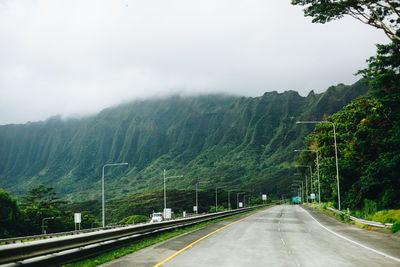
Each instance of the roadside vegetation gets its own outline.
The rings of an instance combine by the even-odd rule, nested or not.
[[[92,200],[72,203],[59,199],[53,188],[41,185],[30,190],[19,201],[11,196],[8,192],[0,189],[0,238],[9,238],[14,237],[38,235],[42,234],[42,226],[46,233],[57,233],[69,231],[74,231],[75,227],[74,218],[74,213],[81,213],[82,217],[80,229],[87,229],[101,227],[101,202]],[[122,198],[112,199],[106,202],[106,219],[107,225],[122,225],[144,223],[150,221],[150,215],[154,212],[161,212],[163,209],[163,190],[154,190],[150,191],[130,194]],[[193,214],[193,207],[195,204],[195,190],[185,190],[169,189],[167,192],[167,199],[168,207],[172,207],[175,218],[182,217],[184,211],[188,215]],[[198,195],[199,213],[211,212],[215,212],[215,189],[209,189],[207,190],[199,190]],[[218,211],[228,210],[228,192],[221,189],[218,195]],[[260,197],[250,199],[249,205],[253,205],[262,204],[263,202]],[[236,196],[232,197],[235,191],[231,191],[231,208],[236,208]],[[270,203],[270,199],[265,203]]]
[[[336,131],[341,206],[343,210],[349,208],[353,216],[369,220],[394,224],[391,231],[396,232],[400,227],[400,85],[400,20],[399,3],[395,1],[330,1],[292,0],[292,4],[304,7],[304,15],[311,17],[313,23],[326,23],[347,16],[354,18],[385,33],[389,42],[385,44],[378,44],[376,55],[371,57],[367,60],[368,66],[356,73],[362,75],[371,88],[371,92],[367,95],[358,97],[332,116],[325,116],[324,120],[332,123],[324,123],[316,124],[313,132],[305,138],[305,150],[313,150],[318,152],[321,195],[322,200],[328,202],[334,207],[338,208],[338,191],[337,186],[333,123]],[[312,166],[314,180],[312,186],[315,192],[317,188],[317,164],[314,153],[302,152],[297,159],[298,164]],[[303,176],[309,174],[303,169],[299,169]]]
[[[326,208],[329,207],[335,208],[332,202],[327,203],[321,203],[321,205],[317,205],[305,204],[306,205],[317,209],[327,213],[333,216],[342,221],[352,224],[356,225],[363,228],[367,228],[367,225],[366,225],[350,220],[349,215],[362,219],[377,222],[385,223],[389,223],[394,224],[390,228],[392,233],[398,232],[400,229],[400,209],[382,210],[378,211],[372,207],[377,206],[373,204],[371,209],[370,204],[366,204],[364,210],[349,210],[348,214],[345,210],[342,214],[338,214]]]

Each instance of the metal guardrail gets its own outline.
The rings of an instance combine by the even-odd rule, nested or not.
[[[394,224],[388,223],[384,223],[372,221],[361,219],[353,216],[349,216],[350,219],[357,222],[367,225],[372,226],[384,228],[386,227],[390,227]],[[330,207],[328,207],[326,208],[336,213],[340,214],[345,213],[341,211]]]
[[[252,207],[213,213],[199,216],[155,223],[136,225],[120,228],[101,230],[94,232],[76,234],[76,235],[54,237],[50,239],[38,240],[0,246],[0,264],[13,263],[16,265],[22,264],[44,266],[54,266],[64,264],[105,252],[130,243],[134,241],[144,239],[152,235],[171,230],[188,226],[195,224],[252,210],[269,205],[260,205]]]
[[[123,227],[127,227],[124,225],[119,225],[117,226],[108,226],[104,228],[95,228],[87,229],[72,231],[56,233],[43,234],[39,235],[25,236],[12,238],[0,239],[0,244],[11,244],[25,242],[37,240],[48,239],[62,236],[73,235],[98,231],[106,229],[111,229]]]

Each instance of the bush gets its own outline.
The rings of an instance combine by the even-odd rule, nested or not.
[[[400,209],[398,210],[386,210],[380,211],[376,213],[372,216],[372,220],[375,221],[385,223],[393,223],[400,222]]]
[[[400,230],[400,221],[395,223],[394,223],[392,227],[391,228],[391,232],[394,233]]]

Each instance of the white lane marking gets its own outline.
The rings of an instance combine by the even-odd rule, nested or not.
[[[283,239],[281,237],[281,240],[284,246],[286,245]]]
[[[307,214],[323,228],[331,233],[335,235],[352,243],[369,250],[385,257],[389,258],[398,262],[400,262],[400,258],[395,257],[382,252],[369,247],[357,242],[350,239],[339,234],[328,228],[324,226],[311,215],[306,209],[302,208]]]

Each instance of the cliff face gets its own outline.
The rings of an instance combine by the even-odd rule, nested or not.
[[[39,184],[53,186],[62,195],[72,198],[85,199],[97,197],[100,193],[101,168],[105,163],[128,162],[129,167],[114,167],[106,169],[106,182],[109,194],[114,198],[126,193],[162,187],[162,171],[166,168],[169,175],[184,174],[183,178],[169,180],[169,186],[186,188],[191,186],[195,178],[202,179],[210,179],[217,184],[223,184],[238,188],[258,188],[278,194],[282,183],[282,173],[286,172],[294,157],[292,151],[303,146],[304,137],[311,131],[312,126],[297,127],[295,122],[300,119],[318,120],[337,111],[356,97],[367,92],[367,87],[358,82],[351,86],[338,85],[330,88],[323,94],[310,93],[307,97],[301,97],[294,90],[282,93],[270,92],[255,98],[218,95],[209,95],[194,97],[184,97],[174,96],[164,99],[139,101],[104,110],[97,115],[88,118],[64,120],[55,116],[44,122],[0,126],[0,187],[16,195],[24,194],[27,190]]]

